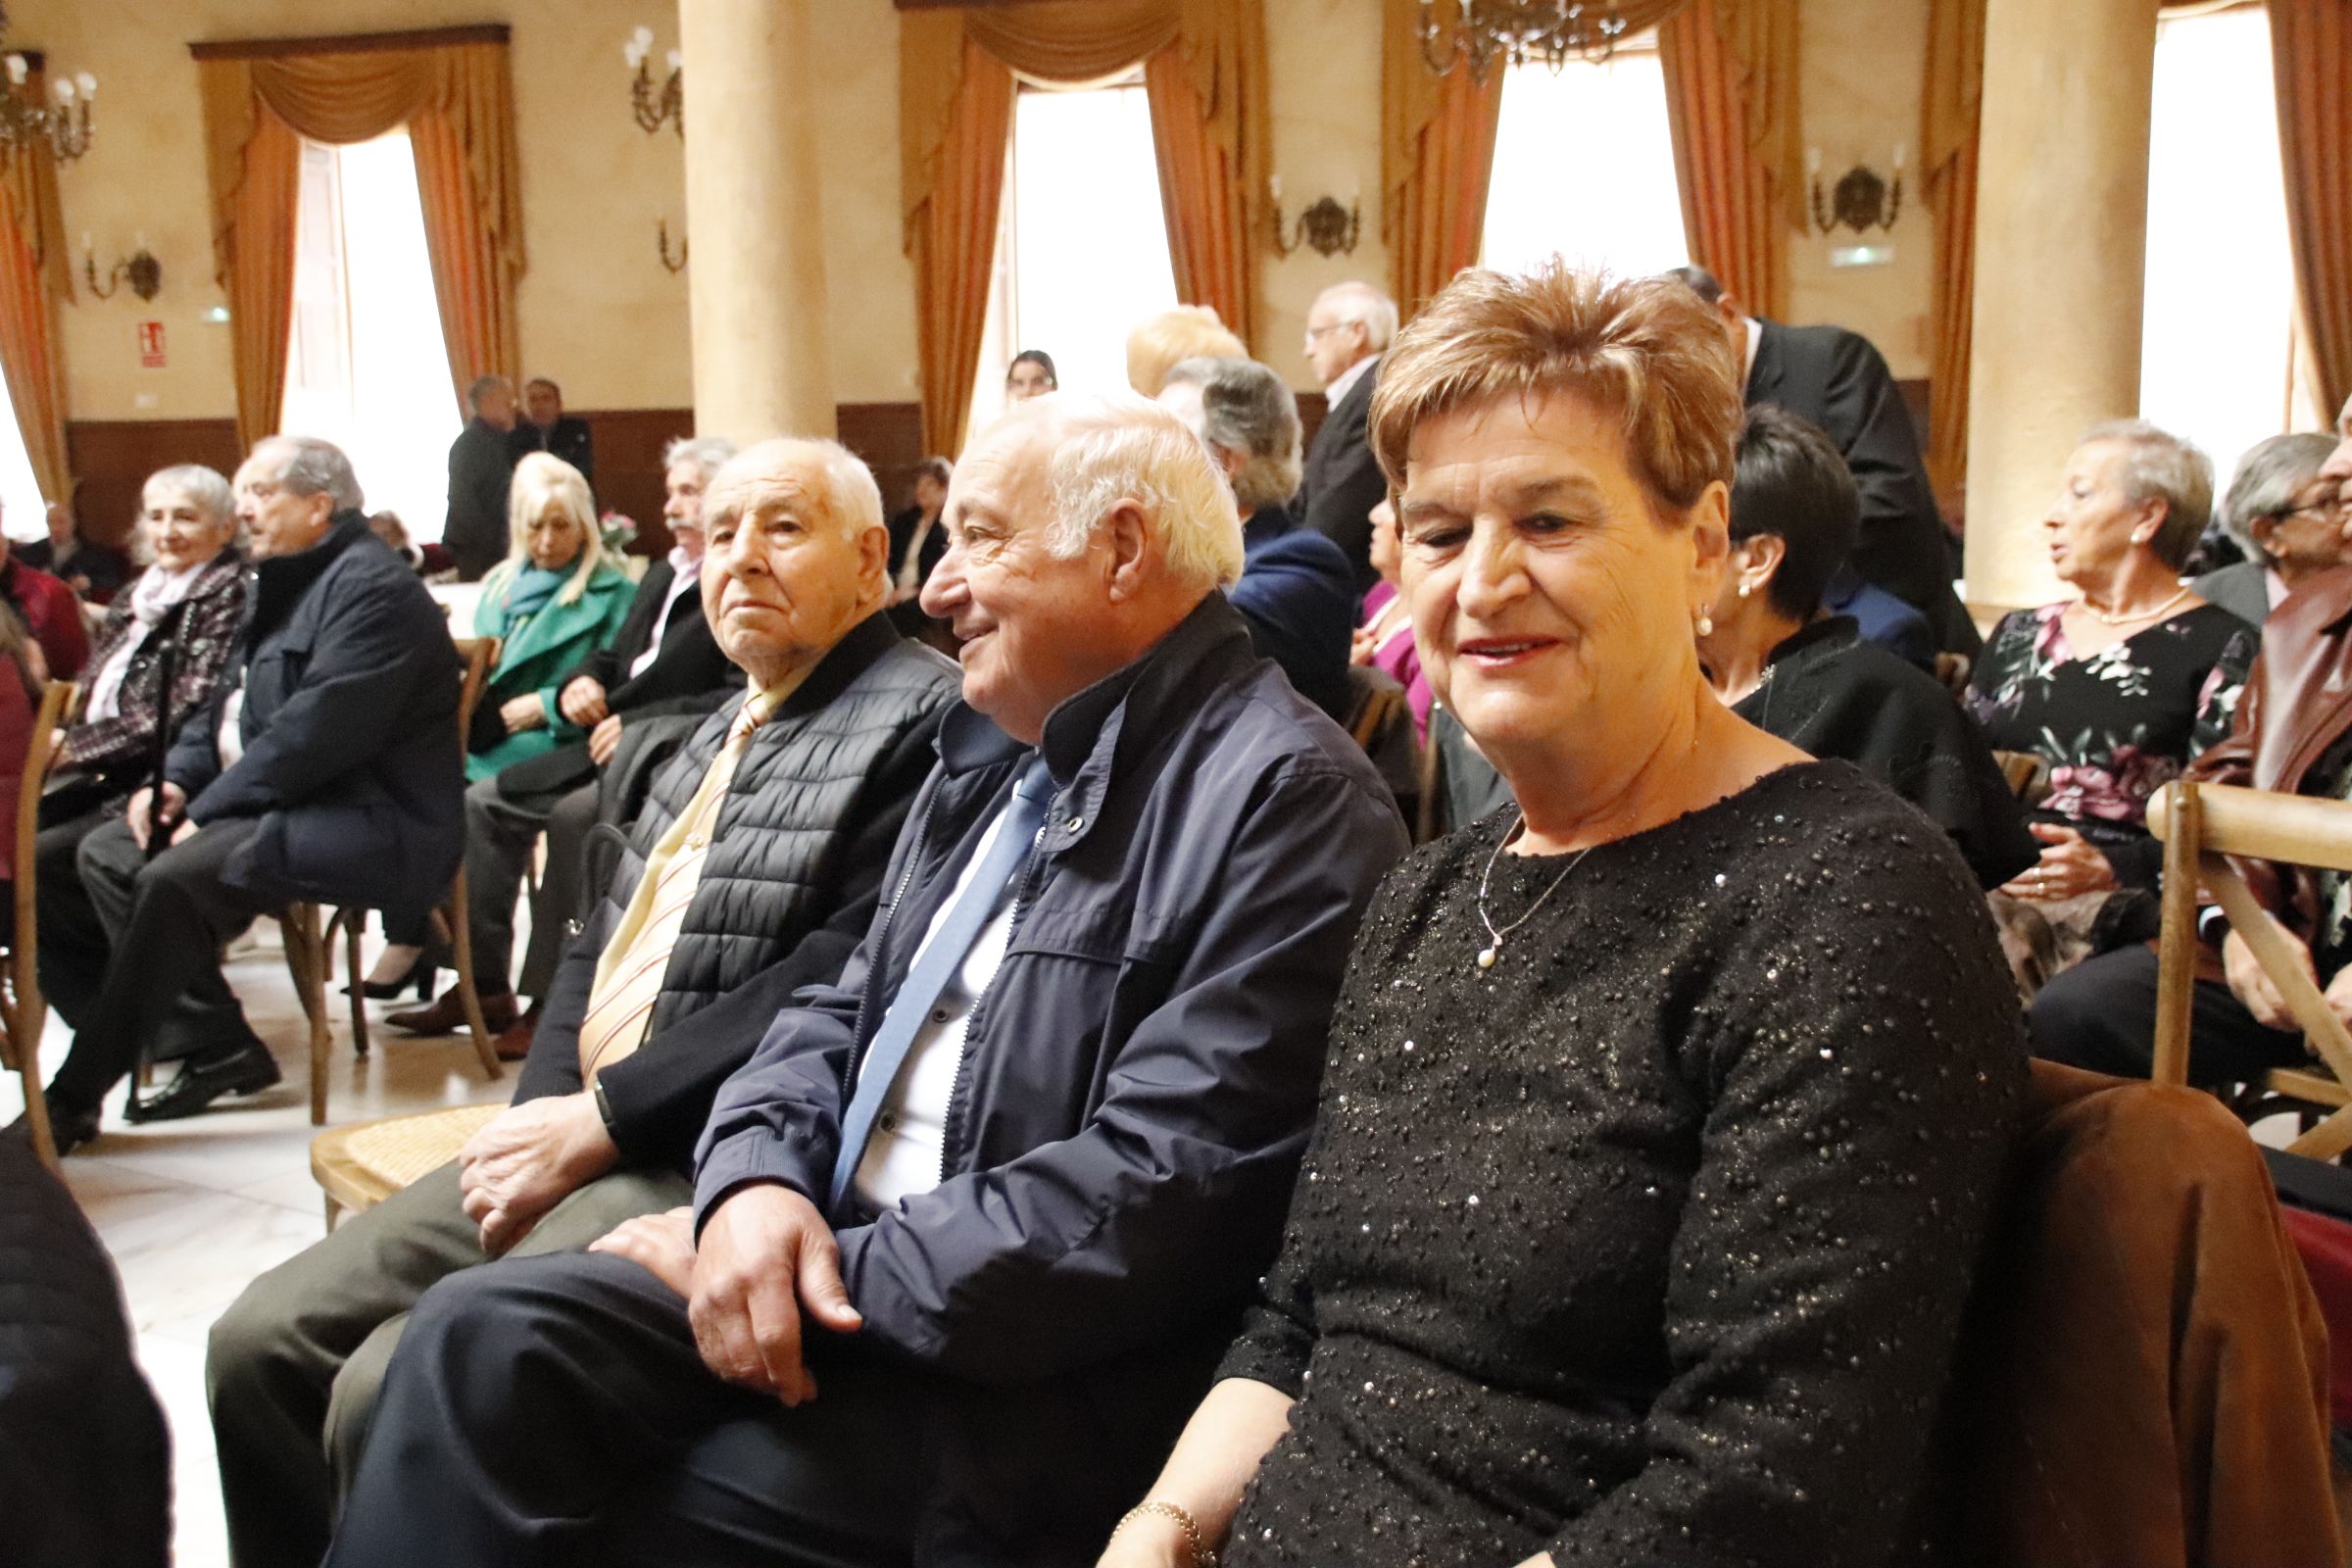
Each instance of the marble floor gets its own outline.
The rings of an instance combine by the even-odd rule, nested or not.
[[[265,921],[231,956],[227,973],[257,1031],[275,1048],[284,1075],[279,1085],[260,1095],[221,1102],[202,1116],[140,1128],[120,1123],[118,1096],[101,1138],[66,1160],[67,1179],[121,1272],[141,1362],[167,1412],[174,1446],[177,1568],[226,1568],[227,1554],[203,1388],[203,1365],[208,1328],[250,1280],[323,1235],[322,1200],[309,1169],[307,1028],[285,967],[276,926]],[[514,1074],[486,1082],[466,1039],[420,1041],[376,1028],[368,1058],[353,1055],[338,967],[330,999],[336,1021],[328,1118],[335,1125],[390,1114],[509,1098]],[[53,1017],[43,1040],[44,1078],[61,1062],[71,1035]],[[22,1107],[16,1078],[0,1078],[0,1125],[15,1119]]]

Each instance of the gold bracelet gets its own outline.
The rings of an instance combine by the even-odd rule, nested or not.
[[[1175,1503],[1159,1500],[1148,1500],[1131,1509],[1120,1518],[1112,1533],[1113,1538],[1130,1523],[1142,1516],[1155,1515],[1172,1520],[1178,1527],[1186,1544],[1193,1568],[1215,1568],[1216,1554],[1205,1546],[1200,1531],[1189,1511]]]

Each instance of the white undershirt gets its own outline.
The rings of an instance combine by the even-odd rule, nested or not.
[[[978,931],[960,968],[943,988],[914,1038],[874,1124],[855,1178],[857,1193],[877,1210],[893,1207],[905,1199],[934,1190],[942,1181],[946,1118],[964,1051],[966,1033],[975,1006],[1002,964],[1008,943],[1014,906],[1009,885],[1000,906]],[[954,909],[1004,827],[1010,804],[992,820],[950,894],[933,918],[907,971],[919,965],[949,912]]]
[[[1362,377],[1371,372],[1381,355],[1373,354],[1358,361],[1341,372],[1325,389],[1326,408],[1336,408]]]
[[[674,547],[667,558],[673,568],[673,579],[648,644],[630,665],[628,675],[631,680],[644,673],[658,658],[670,623],[670,614],[682,595],[699,589],[699,563],[685,561],[683,549]]]
[[[245,689],[242,680],[228,692],[222,703],[218,722],[217,737],[217,753],[222,770],[233,767],[242,757],[244,749],[241,731],[241,710],[245,696]]]

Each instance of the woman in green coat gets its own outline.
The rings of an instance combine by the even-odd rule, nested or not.
[[[580,739],[581,731],[562,716],[557,700],[557,682],[613,640],[633,599],[634,584],[604,553],[589,486],[575,467],[543,452],[526,455],[514,467],[509,497],[510,556],[484,578],[474,619],[474,635],[502,639],[500,656],[472,714],[466,766],[468,783],[488,778],[513,763]],[[368,996],[387,1000],[414,984],[418,998],[430,1001],[439,969],[428,950],[431,912],[385,911],[386,948],[365,984]]]

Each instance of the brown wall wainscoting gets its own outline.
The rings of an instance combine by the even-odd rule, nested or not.
[[[69,468],[79,482],[74,507],[86,538],[121,545],[135,525],[143,481],[159,467],[198,462],[230,475],[241,459],[233,418],[214,419],[70,421],[67,430]],[[667,551],[670,539],[662,519],[664,491],[661,453],[670,440],[693,431],[690,409],[573,411],[590,425],[596,463],[598,507],[626,514],[639,524],[638,554],[659,555]],[[843,442],[873,466],[888,508],[906,506],[911,495],[913,466],[920,458],[920,407],[912,402],[840,405],[836,416]]]

